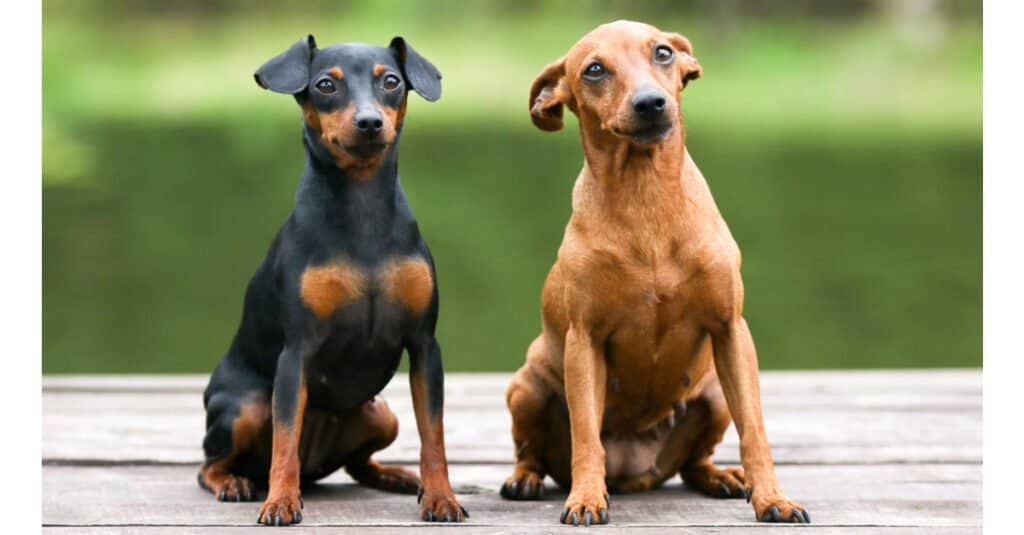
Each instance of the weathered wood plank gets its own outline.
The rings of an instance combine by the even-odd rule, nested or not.
[[[977,529],[981,524],[981,467],[977,465],[884,465],[876,466],[781,466],[777,472],[787,492],[810,509],[816,527],[925,527],[937,534],[939,528]],[[195,484],[195,467],[176,466],[110,467],[72,467],[44,466],[43,471],[43,523],[47,526],[238,526],[253,527],[259,503],[219,503]],[[703,497],[684,487],[677,478],[662,489],[641,494],[612,496],[612,517],[615,527],[756,527],[750,506],[741,500],[719,500]],[[378,527],[384,529],[417,526],[415,497],[378,492],[356,485],[341,472],[304,492],[305,508],[303,527],[347,526]],[[539,502],[508,502],[497,496],[497,487],[510,470],[508,465],[459,465],[451,468],[451,478],[458,494],[472,516],[470,525],[496,530],[531,531],[554,528],[565,494],[549,484],[549,498]]]
[[[148,535],[184,535],[217,533],[235,534],[252,533],[252,527],[200,527],[178,526],[170,527],[148,526],[104,526],[100,527],[44,527],[43,533],[54,535],[75,534],[85,534],[92,535],[112,533],[127,535],[135,534]],[[416,527],[431,533],[457,533],[461,535],[484,534],[491,535],[522,534],[571,533],[579,535],[579,528],[567,527],[531,527],[527,529],[517,527],[460,525],[455,527],[441,525],[425,526]],[[769,528],[772,535],[808,534],[807,527],[776,526],[732,527],[725,528],[717,527],[688,528],[672,526],[671,533],[681,535],[724,534],[733,535],[765,534]],[[324,534],[351,533],[375,535],[395,535],[409,533],[410,526],[351,526],[347,527],[329,526],[312,527],[300,525],[288,527],[287,535],[300,534]],[[981,533],[981,527],[886,527],[883,532],[889,535],[968,535]],[[830,527],[817,531],[837,535],[875,535],[883,531],[876,527]],[[615,533],[653,535],[666,533],[665,526],[635,527],[614,527]]]
[[[981,375],[979,370],[945,370],[941,371],[765,372],[762,377],[765,420],[778,464],[916,462],[981,463]],[[204,427],[201,393],[206,378],[197,376],[148,377],[50,377],[43,378],[43,462],[136,462],[193,463],[201,461],[200,445]],[[454,463],[504,463],[511,459],[510,421],[502,396],[509,374],[449,374],[447,381],[446,425],[449,456]],[[419,453],[407,381],[397,377],[382,394],[398,415],[403,430],[395,443],[379,456],[391,462],[415,462]],[[716,457],[723,462],[738,462],[738,438],[731,428]]]
[[[761,377],[770,379],[762,385],[764,394],[770,395],[775,392],[828,394],[832,392],[867,393],[875,392],[953,395],[981,393],[982,384],[980,369],[959,369],[900,370],[786,371],[762,371]],[[207,383],[208,375],[49,375],[42,378],[42,391],[108,391],[123,392],[186,391],[201,392]],[[495,394],[495,389],[503,391],[511,375],[507,373],[449,373],[447,377],[465,378],[447,384],[450,393],[481,393],[487,395]]]
[[[978,369],[917,372],[766,372],[762,378],[767,425],[784,488],[811,510],[816,526],[832,533],[888,532],[914,534],[978,533],[981,525],[981,375]],[[43,382],[43,522],[47,533],[190,533],[250,530],[259,504],[219,504],[194,484],[203,424],[201,398],[204,376],[167,377],[46,377]],[[509,422],[502,395],[508,374],[448,374],[446,416],[453,485],[474,517],[459,532],[513,533],[566,531],[555,524],[563,492],[550,485],[548,501],[521,503],[500,500],[496,488],[510,470]],[[627,532],[659,533],[670,527],[678,533],[748,533],[766,528],[755,524],[748,504],[702,498],[675,481],[660,491],[612,498],[614,526]],[[342,472],[306,492],[307,516],[303,526],[290,532],[324,532],[395,533],[428,526],[415,520],[415,498],[377,492],[357,486]],[[397,443],[380,455],[380,459],[414,463],[419,453],[406,381],[398,377],[384,393],[404,426]],[[737,461],[736,435],[731,429],[717,457],[731,465]],[[772,526],[775,533],[793,533],[802,528]],[[155,466],[125,466],[119,464],[135,461]],[[55,465],[68,460],[75,466]]]

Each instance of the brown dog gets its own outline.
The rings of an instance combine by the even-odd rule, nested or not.
[[[653,488],[678,473],[689,485],[715,497],[748,497],[760,521],[809,523],[807,511],[784,495],[776,478],[761,414],[757,358],[751,336],[742,314],[743,298],[739,250],[716,206],[705,181],[686,149],[678,101],[680,90],[702,74],[688,39],[641,23],[619,21],[596,28],[576,44],[567,55],[545,68],[530,88],[530,112],[535,125],[550,132],[562,128],[563,105],[578,116],[585,162],[574,187],[572,216],[542,294],[543,332],[530,344],[525,365],[517,371],[507,392],[517,459],[513,475],[502,485],[502,496],[513,499],[540,498],[546,473],[570,491],[562,516],[562,523],[608,522],[608,491],[629,492]],[[738,428],[743,469],[718,469],[709,458],[733,418]]]

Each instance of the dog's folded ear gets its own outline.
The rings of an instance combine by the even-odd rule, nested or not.
[[[531,85],[529,98],[530,114],[533,122],[539,129],[547,131],[557,131],[563,127],[564,106],[567,102],[568,88],[564,87],[565,67],[566,58],[563,57],[549,65],[541,72]]]
[[[700,78],[702,74],[702,68],[693,55],[693,49],[689,40],[685,37],[677,33],[667,33],[668,40],[676,51],[678,56],[678,63],[681,73],[681,83],[684,88],[689,81]]]
[[[410,87],[428,101],[433,102],[439,99],[441,95],[441,75],[436,67],[418,53],[400,36],[395,36],[388,46],[402,66],[403,73]]]
[[[313,54],[316,49],[316,43],[313,35],[309,35],[294,44],[282,53],[272,58],[265,63],[255,72],[254,77],[257,84],[266,89],[280,93],[297,94],[305,90],[309,82],[309,69]]]

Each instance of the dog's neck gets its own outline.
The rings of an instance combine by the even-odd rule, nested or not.
[[[654,145],[641,145],[602,130],[592,129],[583,130],[581,136],[585,160],[583,175],[585,181],[594,182],[587,187],[597,190],[607,201],[620,204],[629,198],[631,203],[640,202],[650,203],[663,199],[666,192],[674,192],[683,186],[680,179],[686,157],[684,128],[681,119],[678,126],[671,131],[666,139]]]
[[[296,194],[296,207],[310,206],[322,209],[315,217],[346,222],[368,220],[365,216],[372,215],[374,221],[385,223],[393,218],[396,210],[399,190],[397,160],[400,129],[378,166],[367,173],[355,174],[338,166],[337,161],[323,145],[319,135],[308,125],[304,125],[305,170]]]

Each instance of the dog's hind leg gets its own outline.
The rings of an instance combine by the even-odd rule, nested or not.
[[[357,482],[366,486],[386,491],[408,494],[416,494],[420,486],[420,479],[415,473],[402,467],[382,465],[370,457],[373,453],[383,449],[394,441],[398,432],[398,420],[383,399],[376,398],[361,405],[345,433],[359,441],[353,452],[347,454],[344,462],[346,470]]]
[[[516,461],[512,475],[503,484],[500,491],[501,497],[518,500],[541,499],[544,493],[544,480],[546,472],[554,470],[560,484],[569,485],[568,467],[571,451],[567,440],[558,440],[558,434],[568,435],[568,420],[565,414],[558,423],[552,416],[553,394],[532,366],[544,361],[540,353],[546,350],[544,334],[532,342],[528,350],[527,363],[515,373],[506,394],[506,401],[512,417],[512,433],[515,449]],[[564,466],[549,466],[553,463]]]
[[[731,416],[719,383],[716,376],[708,385],[700,397],[687,404],[687,425],[701,427],[680,470],[680,474],[686,484],[707,495],[720,498],[741,498],[746,496],[744,473],[740,468],[719,468],[710,460],[715,447],[722,439],[731,422]]]
[[[269,442],[263,438],[269,428],[270,409],[268,394],[258,391],[241,394],[225,391],[212,393],[207,402],[207,432],[203,442],[206,458],[198,475],[198,484],[203,488],[210,491],[218,501],[250,501],[256,498],[256,489],[253,479],[256,474],[242,474],[237,465],[240,457],[252,457],[256,450],[261,449],[261,442]],[[266,454],[269,459],[269,449]]]
[[[298,454],[300,463],[300,484],[307,485],[328,476],[343,467],[359,483],[382,490],[412,494],[416,493],[420,481],[416,474],[403,468],[381,465],[369,457],[374,453],[390,445],[397,436],[398,420],[381,398],[374,398],[353,409],[337,412],[313,408],[305,410]],[[235,433],[239,443],[232,453],[207,463],[200,475],[200,485],[207,489],[213,487],[204,480],[216,481],[225,477],[247,488],[267,486],[271,462],[271,437],[269,421],[269,404],[264,401],[262,405],[244,404],[235,425],[245,429],[239,422],[252,422],[254,427],[259,427],[258,438],[248,442],[246,432]],[[267,413],[260,418],[261,423],[252,420],[250,415],[258,409]],[[216,435],[211,433],[208,440],[223,441],[221,426]],[[234,496],[228,487],[225,500],[235,500]]]
[[[743,470],[738,468],[720,469],[712,463],[711,458],[714,448],[721,440],[731,421],[717,378],[711,377],[704,390],[698,397],[686,402],[678,401],[669,422],[662,423],[651,433],[661,436],[644,445],[640,437],[634,438],[632,443],[611,440],[605,444],[610,467],[608,475],[610,491],[617,493],[631,493],[655,488],[678,472],[687,484],[702,493],[719,498],[739,498],[745,496]],[[633,467],[633,474],[625,476],[616,472],[616,467],[626,467],[640,459],[643,448],[658,447],[657,458],[649,470],[640,471]]]

